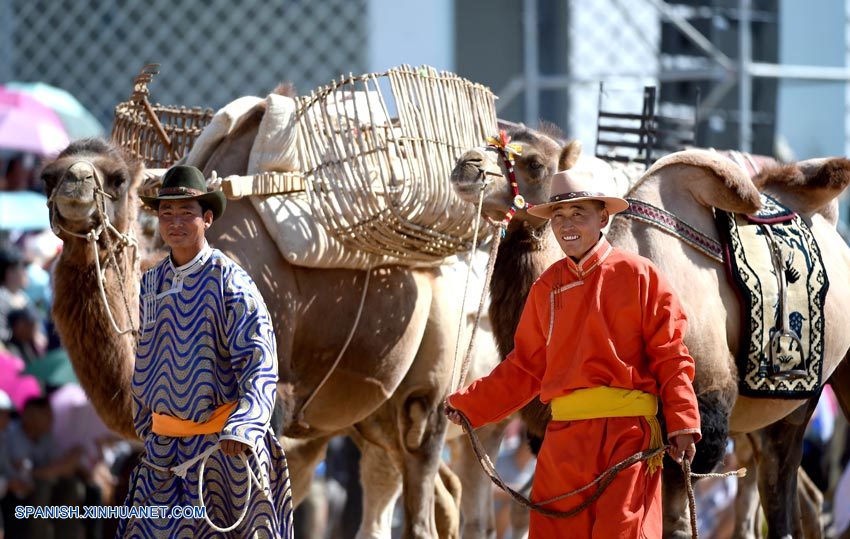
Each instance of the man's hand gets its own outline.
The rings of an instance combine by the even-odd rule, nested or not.
[[[461,415],[459,411],[455,409],[446,401],[445,406],[445,413],[448,419],[453,423],[457,425],[462,426],[462,422]]]
[[[694,437],[692,434],[678,434],[671,441],[671,447],[669,450],[670,456],[678,463],[682,463],[683,456],[686,456],[689,462],[692,462],[696,452]]]
[[[220,440],[220,447],[222,452],[227,456],[232,457],[236,456],[250,448],[248,445],[242,442],[230,439]]]

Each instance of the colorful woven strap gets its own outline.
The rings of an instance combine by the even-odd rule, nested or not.
[[[720,242],[708,236],[670,212],[640,200],[628,198],[629,208],[616,215],[627,217],[650,224],[681,240],[710,258],[720,263],[724,261],[723,249]]]

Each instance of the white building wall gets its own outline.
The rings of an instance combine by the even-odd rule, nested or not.
[[[368,0],[367,31],[368,47],[367,70],[371,72],[382,71],[401,64],[408,64],[416,66],[426,64],[441,70],[454,71],[454,0]]]
[[[777,112],[777,135],[787,141],[796,159],[845,154],[847,150],[846,121],[847,84],[843,82],[831,82],[785,79],[779,81]],[[798,0],[781,0],[779,28],[779,62],[786,64],[818,66],[847,66],[848,47],[846,39],[846,0],[822,0],[802,2]]]

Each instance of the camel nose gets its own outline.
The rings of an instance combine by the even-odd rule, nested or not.
[[[458,160],[458,164],[472,163],[477,164],[482,164],[486,157],[482,151],[478,149],[473,149],[464,153]]]
[[[84,181],[94,182],[94,166],[90,163],[81,161],[75,163],[69,167],[66,173],[66,180],[75,181],[86,182]]]
[[[451,177],[452,182],[459,184],[469,184],[481,182],[485,179],[482,173],[486,165],[485,161],[486,157],[480,150],[474,149],[463,154],[458,160],[452,172]]]

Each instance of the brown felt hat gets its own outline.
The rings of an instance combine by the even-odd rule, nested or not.
[[[226,199],[222,191],[216,190],[208,190],[203,173],[197,167],[182,165],[178,165],[168,169],[163,177],[162,184],[156,197],[141,197],[143,202],[152,209],[157,210],[161,200],[166,200],[194,199],[207,204],[213,212],[213,220],[217,220],[224,212],[226,205]]]

